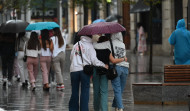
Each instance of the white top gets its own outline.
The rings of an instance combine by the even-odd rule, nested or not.
[[[121,33],[114,33],[114,35],[113,33],[111,37],[113,45],[113,46],[115,57],[116,58],[121,58],[126,57],[126,53],[125,44],[123,42],[123,37]],[[111,48],[110,41],[106,41],[106,42],[99,43],[95,43],[93,44],[95,49],[109,49],[111,52]],[[125,61],[122,61],[122,62],[115,64],[117,65],[127,67],[129,68],[129,63]]]
[[[65,52],[65,49],[66,45],[63,45],[63,46],[59,48],[58,42],[58,38],[54,36],[52,37],[51,38],[51,39],[53,43],[54,48],[52,56],[53,58],[57,56],[60,52]]]
[[[98,66],[103,66],[104,68],[105,64],[104,63],[98,60],[96,56],[96,52],[92,44],[92,39],[88,37],[84,36],[82,36],[80,42],[79,41],[81,49],[83,58],[83,62],[85,63],[82,63],[82,61],[81,57],[79,53],[79,49],[78,44],[77,42],[73,47],[72,51],[71,52],[70,59],[71,61],[70,72],[82,71],[83,70],[83,66],[93,64],[91,65]]]
[[[26,46],[26,55],[30,57],[38,57],[38,54],[41,54],[41,50],[38,50],[38,48],[35,50],[31,49],[33,50],[27,49],[27,42],[24,47],[25,48]]]
[[[49,48],[45,48],[47,49],[45,51],[43,47],[42,49],[41,54],[41,56],[51,56],[52,54]]]

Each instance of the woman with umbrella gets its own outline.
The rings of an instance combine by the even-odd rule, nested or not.
[[[2,36],[1,49],[2,47],[1,53],[2,65],[3,81],[3,86],[6,86],[7,82],[7,77],[8,79],[8,86],[11,86],[12,84],[13,69],[15,54],[15,47],[16,33],[3,33]],[[7,74],[8,71],[8,76]]]
[[[41,30],[41,36],[40,43],[42,48],[40,58],[40,63],[42,72],[43,84],[44,84],[43,89],[49,91],[49,86],[48,81],[49,83],[48,79],[50,70],[51,63],[51,59],[52,53],[51,51],[53,51],[53,44],[51,40],[50,41],[49,32],[47,29],[43,29],[45,30]]]
[[[27,33],[23,32],[20,32],[18,35],[16,44],[18,51],[18,58],[17,56],[18,60],[18,66],[20,70],[20,75],[23,88],[24,87],[28,85],[28,73],[26,69],[26,65],[24,61],[23,60],[25,53],[24,55],[25,51],[25,48],[22,46],[26,46],[25,45],[28,40],[28,38],[24,35]]]
[[[34,91],[36,87],[35,84],[38,73],[38,64],[39,60],[38,59],[38,55],[41,54],[41,47],[40,42],[38,38],[38,34],[35,32],[31,32],[30,38],[25,47],[26,47],[27,62],[27,66],[29,74],[30,81],[32,89],[32,91]]]
[[[108,80],[106,76],[106,73],[101,72],[102,68],[94,68],[96,69],[93,75],[93,81],[94,101],[94,110],[97,111],[107,111],[108,109],[108,104],[107,106],[108,100]],[[102,48],[97,46],[99,48],[95,48],[97,54],[97,58],[104,63],[108,65],[110,64],[109,62],[113,63],[114,64],[119,63],[125,61],[127,61],[127,58],[125,57],[118,58],[114,58],[111,52],[108,48],[106,50],[103,46]],[[98,40],[98,43],[104,43],[104,42],[109,40],[111,35],[112,34],[105,34],[99,38],[95,39]],[[94,47],[99,44],[97,44],[95,43]],[[96,36],[98,35],[93,35]]]
[[[116,68],[115,66],[118,76],[116,78],[111,81],[114,92],[114,98],[113,102],[112,107],[115,107],[115,110],[118,111],[123,111],[124,107],[122,101],[122,94],[124,90],[126,83],[126,81],[128,73],[129,63],[125,61],[128,61],[124,59],[124,61],[122,61],[116,64]],[[111,34],[111,39],[113,43],[113,46],[115,58],[124,58],[126,57],[125,44],[123,42],[123,37],[121,33],[120,32],[118,33]],[[94,44],[95,49],[109,49],[111,52],[111,46],[109,41],[105,41],[107,42],[97,43]],[[112,68],[112,65],[111,66]]]
[[[83,66],[84,66],[88,64],[92,64],[96,66],[101,66],[107,68],[109,68],[104,63],[98,60],[96,56],[96,52],[94,48],[93,48],[91,36],[81,36],[81,40],[73,46],[73,48],[70,55],[71,63],[70,69],[71,75],[70,73],[71,78],[72,92],[71,97],[69,103],[69,111],[88,111],[89,94],[90,82],[90,76],[84,73]],[[80,101],[79,99],[79,95],[80,83],[81,85],[81,92]],[[79,45],[80,43],[80,47]],[[80,50],[81,48],[81,52]],[[80,102],[80,106],[79,104]]]
[[[53,29],[54,33],[54,35],[55,36],[51,37],[51,39],[53,43],[53,52],[52,50],[53,54],[52,53],[53,61],[52,59],[53,63],[54,69],[56,75],[57,83],[57,88],[58,90],[62,90],[64,89],[63,80],[63,75],[62,77],[63,72],[63,68],[65,55],[64,52],[65,54],[64,42],[61,32],[59,28],[55,28]]]

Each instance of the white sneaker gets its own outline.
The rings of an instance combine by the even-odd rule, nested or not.
[[[119,111],[118,108],[115,108],[115,111]]]
[[[31,86],[31,90],[34,91],[35,91],[36,88],[35,83],[32,83]]]
[[[8,86],[12,86],[12,84],[9,80],[8,82]]]
[[[123,109],[119,109],[118,111],[123,111]]]
[[[2,82],[3,80],[3,86],[5,87],[7,83],[7,78],[3,78]]]
[[[59,90],[61,90],[65,89],[64,85],[63,84],[61,85],[57,85],[57,87],[55,87]]]

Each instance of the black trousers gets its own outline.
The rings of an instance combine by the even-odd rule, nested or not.
[[[8,80],[11,81],[12,80],[13,72],[14,58],[16,56],[12,55],[3,55],[1,56],[2,64],[2,73],[4,78],[7,78],[8,75]]]

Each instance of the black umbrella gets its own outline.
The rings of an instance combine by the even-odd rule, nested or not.
[[[114,15],[116,14],[108,16],[105,20],[107,21],[105,22],[111,22],[119,19],[123,17],[119,15]]]
[[[0,32],[3,33],[14,33],[25,32],[25,28],[27,27],[29,23],[21,20],[10,20],[6,22],[1,24],[0,28]]]
[[[143,0],[140,0],[130,9],[130,13],[137,13],[150,11],[150,6],[146,5]]]

